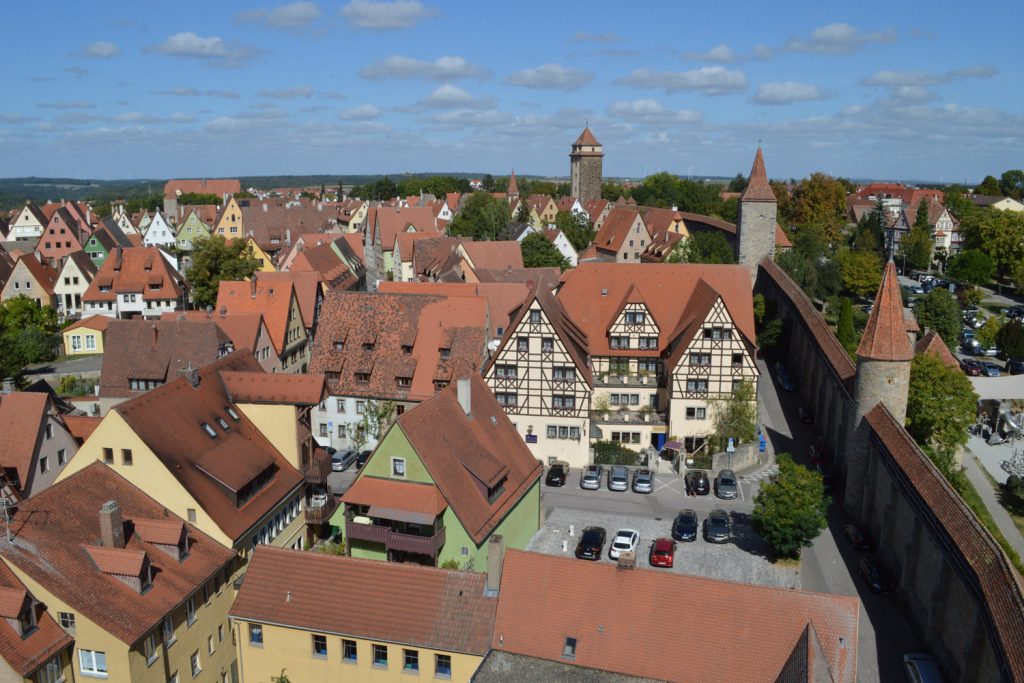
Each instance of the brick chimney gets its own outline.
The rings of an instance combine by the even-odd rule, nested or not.
[[[152,349],[155,350],[158,348],[158,340],[159,330],[158,326],[155,322],[152,326]]]
[[[488,542],[487,571],[485,589],[486,595],[497,595],[499,590],[503,566],[504,550],[503,536],[500,534],[494,534]]]
[[[467,416],[471,417],[471,382],[469,377],[464,377],[457,380],[457,399],[464,412]]]
[[[105,547],[118,548],[125,548],[125,543],[122,513],[117,501],[111,500],[102,505],[99,512],[100,536],[101,545]]]
[[[193,388],[197,387],[200,382],[198,371],[198,369],[192,367],[190,360],[187,367],[178,370],[179,376],[186,378]]]

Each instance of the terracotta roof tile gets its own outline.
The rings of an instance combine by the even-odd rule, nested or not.
[[[358,478],[342,497],[344,503],[359,505],[376,506],[387,508],[398,508],[423,514],[433,520],[449,506],[436,486],[426,484],[365,476]]]
[[[261,313],[229,315],[225,313],[214,313],[203,310],[164,312],[159,320],[213,321],[231,341],[236,350],[245,349],[254,350],[255,344],[265,325]]]
[[[519,243],[515,241],[472,241],[462,240],[461,245],[467,254],[475,271],[478,268],[486,269],[523,268],[522,251]]]
[[[219,373],[229,397],[234,403],[271,403],[275,404],[318,405],[325,396],[325,383],[323,375],[315,374],[270,374],[265,372],[235,371],[224,370]]]
[[[740,201],[769,202],[777,202],[775,195],[770,186],[765,167],[763,155],[760,146],[757,150],[749,177],[747,186],[740,196]]]
[[[146,551],[89,545],[82,545],[81,547],[95,564],[98,570],[106,574],[130,577],[139,577],[144,567],[147,558]]]
[[[184,523],[178,518],[140,518],[133,521],[134,532],[146,543],[165,545],[176,545],[180,542],[185,529]]]
[[[23,607],[28,596],[28,591],[23,587],[18,588],[8,587],[0,587],[0,617],[11,619],[17,619],[21,613]]]
[[[287,271],[285,272],[262,272],[255,275],[256,279],[264,284],[291,282],[306,328],[312,327],[314,323],[317,305],[320,296],[319,283],[323,279],[313,272]],[[337,271],[322,274],[328,277],[328,281],[339,276]],[[325,248],[330,250],[329,246],[315,248],[318,255]],[[319,271],[319,268],[313,269]]]
[[[575,146],[600,146],[600,144],[588,126],[583,131],[573,144]]]
[[[162,300],[175,300],[181,298],[184,279],[166,260],[158,247],[133,247],[128,249],[115,248],[107,257],[83,296],[84,302],[114,302],[118,294],[129,293],[141,294],[143,301]],[[109,291],[101,291],[105,286]]]
[[[73,644],[73,638],[61,629],[48,611],[42,611],[37,620],[37,628],[24,637],[11,628],[0,629],[0,657],[22,677],[28,678],[40,667],[57,652]],[[0,561],[0,584],[7,591],[23,594],[23,601],[27,594],[25,587],[6,563]]]
[[[727,681],[775,680],[809,623],[815,625],[833,681],[853,683],[856,673],[860,601],[856,598],[737,583],[639,568],[623,570],[607,563],[582,563],[574,559],[510,550],[505,555],[492,646],[496,650],[562,662],[566,637],[576,638],[575,665],[660,680],[680,680],[681,662],[685,662],[686,680]],[[595,596],[612,596],[630,608],[631,619],[610,618],[606,610],[595,609]],[[741,650],[745,656],[714,656]],[[665,628],[665,615],[672,615],[672,628]]]
[[[245,580],[230,612],[233,618],[293,626],[299,629],[385,641],[445,651],[483,655],[489,649],[497,599],[484,596],[485,578],[483,574],[320,554],[260,546],[255,552],[246,572]],[[323,585],[346,586],[346,591],[323,591]]]
[[[650,240],[650,230],[643,221],[638,212],[632,209],[619,207],[611,210],[605,219],[593,242],[599,250],[606,250],[618,253],[626,239],[632,234],[631,229],[639,216],[644,227],[643,236],[645,240]]]
[[[97,416],[79,415],[63,415],[60,419],[64,423],[72,437],[80,444],[86,441],[103,419]]]
[[[956,368],[960,367],[959,363],[950,351],[948,347],[935,330],[928,330],[915,345],[915,353],[923,353],[933,355],[940,359],[943,363],[950,367]]]
[[[241,282],[231,281],[220,281],[216,309],[229,315],[261,313],[268,328],[276,354],[281,355],[287,345],[287,332],[294,293],[294,287],[291,281],[280,282],[258,277],[254,280]]]
[[[401,208],[378,207],[369,210],[367,229],[370,233],[371,240],[376,240],[378,231],[383,251],[393,251],[396,237],[401,232],[406,232],[410,226],[416,231],[438,232],[435,217],[430,207],[411,207]]]
[[[15,392],[10,394],[0,395],[0,455],[0,466],[16,470],[20,486],[24,488],[30,481],[43,423],[46,419],[50,403],[47,394],[35,392]]]
[[[219,196],[226,194],[232,194],[240,192],[241,188],[240,181],[236,179],[182,179],[178,180],[168,180],[164,187],[164,198],[174,198],[179,191],[183,194],[215,194]]]
[[[857,352],[858,357],[890,362],[911,360],[914,352],[907,333],[901,292],[894,262],[890,260],[886,265],[877,295]]]
[[[34,253],[30,254],[26,254],[18,258],[18,262],[20,262],[28,269],[32,276],[44,290],[49,295],[53,296],[53,289],[58,280],[58,272],[47,263],[43,263],[39,261]]]

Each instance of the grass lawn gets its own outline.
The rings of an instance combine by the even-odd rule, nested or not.
[[[1024,563],[999,529],[977,491],[967,477],[961,477],[962,487],[960,493],[962,498],[1003,549],[1012,563],[1018,571],[1024,573]],[[1024,521],[1019,518],[1014,518],[1014,522],[1021,528],[1021,522]]]

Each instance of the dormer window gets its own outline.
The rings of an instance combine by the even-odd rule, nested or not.
[[[364,352],[368,352],[373,351],[374,347],[374,343],[372,342],[365,342],[362,344],[362,348]]]
[[[438,349],[439,353],[440,359],[444,360],[450,358],[450,348],[442,347]]]
[[[37,625],[34,602],[30,598],[18,616],[20,632],[23,637],[29,634],[36,629]]]
[[[207,423],[202,423],[201,427],[207,434],[211,438],[216,439],[218,435],[216,431]]]
[[[627,324],[631,324],[642,325],[645,323],[645,313],[640,311],[631,311],[625,313],[625,320]]]
[[[345,344],[344,341],[338,340],[334,342],[334,349],[337,351],[344,351]]]
[[[231,418],[236,422],[240,422],[240,416],[231,406],[226,407],[226,411]]]
[[[407,388],[411,387],[412,378],[408,377],[396,377],[396,385],[400,388]]]
[[[331,382],[338,382],[340,379],[340,372],[334,371],[328,371],[324,373],[326,381]]]
[[[364,384],[369,382],[370,377],[370,373],[360,372],[355,373],[355,378],[356,382]]]
[[[408,356],[412,354],[413,349],[412,345],[402,345],[401,348],[402,354]]]

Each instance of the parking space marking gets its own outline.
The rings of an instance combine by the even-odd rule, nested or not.
[[[665,481],[655,476],[655,481],[661,484],[654,489],[655,493],[656,492],[664,488],[667,488],[673,492],[677,494],[681,494],[688,497],[689,496],[685,492],[681,492],[676,489],[672,485],[679,481],[679,478],[672,479],[671,481]]]

